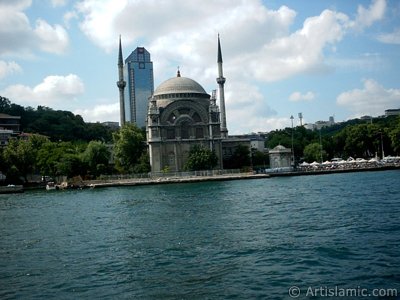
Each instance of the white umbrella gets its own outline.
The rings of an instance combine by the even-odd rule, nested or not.
[[[310,164],[312,166],[317,166],[321,165],[317,162],[315,161]]]
[[[304,161],[304,162],[299,165],[301,166],[309,166],[309,163],[308,163]]]
[[[321,164],[325,165],[328,165],[333,164],[329,161],[326,161]]]

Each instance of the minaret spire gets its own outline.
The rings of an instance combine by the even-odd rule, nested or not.
[[[123,59],[121,43],[121,35],[119,38],[119,47],[118,62],[118,66],[119,80],[117,81],[117,85],[119,89],[120,107],[120,126],[122,127],[125,123],[125,107],[124,102],[125,104],[124,95],[124,89],[126,85],[126,83],[123,78]]]
[[[218,67],[218,77],[216,80],[219,86],[219,98],[220,102],[221,120],[221,137],[226,139],[228,135],[228,131],[226,123],[225,103],[224,92],[224,84],[226,80],[223,76],[223,70],[222,65],[223,63],[222,58],[222,54],[219,33],[218,36],[218,55],[217,59]]]

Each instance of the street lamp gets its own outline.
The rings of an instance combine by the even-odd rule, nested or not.
[[[294,118],[292,114],[290,118],[291,120],[291,144],[292,150],[291,148],[292,152],[292,167],[294,167],[295,163],[294,153],[293,138],[293,122]]]
[[[321,134],[322,126],[319,130],[320,147],[320,155],[321,165],[323,161],[323,157],[322,150],[323,150],[322,145],[322,139]]]

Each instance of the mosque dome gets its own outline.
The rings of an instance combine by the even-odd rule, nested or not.
[[[189,78],[185,77],[181,77],[178,72],[178,76],[169,79],[160,84],[156,89],[153,94],[156,99],[175,98],[210,98],[210,96],[199,83]]]

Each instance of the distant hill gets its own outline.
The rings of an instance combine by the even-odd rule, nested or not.
[[[13,103],[7,98],[0,96],[0,113],[3,113],[21,117],[21,131],[31,133],[37,133],[47,136],[53,141],[74,141],[79,140],[83,141],[100,140],[107,142],[112,142],[112,129],[100,123],[85,123],[83,119],[80,115],[74,115],[71,111],[54,110],[51,108],[43,106],[39,106],[35,109],[31,107],[25,107]]]

